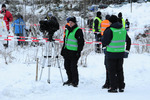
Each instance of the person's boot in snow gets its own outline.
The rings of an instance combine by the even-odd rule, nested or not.
[[[124,92],[124,90],[125,89],[121,88],[120,87],[119,92]]]
[[[78,85],[79,84],[75,83],[70,84],[74,87],[78,87]]]
[[[108,92],[111,93],[117,93],[118,92],[117,89],[109,89]]]
[[[102,89],[109,89],[109,85],[108,84],[104,84],[102,87]]]
[[[69,80],[65,82],[64,81],[63,85],[69,85],[67,86],[71,85],[72,82]]]

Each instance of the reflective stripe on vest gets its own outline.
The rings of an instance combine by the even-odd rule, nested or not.
[[[66,35],[65,38],[66,36],[65,41],[65,48],[67,48],[69,50],[77,51],[78,47],[77,40],[75,37],[75,35],[76,31],[80,28],[79,27],[75,28],[72,32],[71,31],[69,35],[69,31],[67,29],[66,31]]]
[[[110,20],[105,20],[101,22],[101,35],[103,35],[103,31],[104,32],[106,28],[110,26],[109,21]]]
[[[93,22],[93,32],[95,32],[95,27],[94,29],[95,24],[94,21],[97,19],[99,21],[98,28],[98,32],[101,32],[100,28],[101,20],[99,17],[95,17]]]
[[[125,29],[125,21],[122,17],[122,24]]]
[[[125,50],[125,44],[126,36],[126,32],[125,28],[122,27],[121,29],[111,28],[113,27],[109,28],[112,30],[113,36],[113,37],[110,44],[107,46],[107,51],[110,52],[124,52]]]

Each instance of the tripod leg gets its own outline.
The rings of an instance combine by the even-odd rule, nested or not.
[[[43,60],[41,73],[40,76],[39,80],[41,80],[42,76],[42,74],[45,64],[47,56],[47,43],[45,47],[46,47],[46,49]]]
[[[64,82],[61,69],[60,66],[59,60],[58,59],[58,55],[56,56],[58,67],[59,68],[62,81],[63,84]]]
[[[39,80],[41,80],[43,69],[44,68],[42,68]]]
[[[48,77],[47,81],[50,85],[50,73],[51,61],[52,57],[51,59],[52,56],[51,55],[52,50],[51,52],[51,44],[52,43],[48,42],[48,53],[47,51],[48,55],[47,53],[48,59],[48,67],[47,65],[48,69]]]
[[[56,58],[59,70],[60,70],[61,80],[62,78],[62,83],[64,83],[64,82],[61,69],[60,66],[60,65],[57,53],[56,48],[54,45],[54,54],[56,54],[57,55]],[[54,43],[53,42],[53,44],[54,44]]]
[[[47,81],[50,85],[50,67],[48,67],[48,79]]]

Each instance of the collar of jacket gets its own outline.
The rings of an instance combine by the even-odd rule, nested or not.
[[[76,24],[74,26],[70,28],[69,32],[71,32],[77,27],[79,26]]]
[[[117,29],[122,28],[122,24],[118,22],[116,22],[112,24],[111,23],[110,27],[117,28]]]

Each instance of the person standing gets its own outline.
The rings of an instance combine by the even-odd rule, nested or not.
[[[66,20],[67,22],[64,28],[64,32],[63,39],[65,36],[65,31],[70,28],[69,21],[70,17],[69,16]]]
[[[11,13],[7,10],[6,9],[6,5],[4,4],[2,4],[2,11],[1,9],[0,13],[4,15],[4,20],[6,23],[7,29],[9,33],[9,23],[13,21],[13,17]]]
[[[7,28],[6,29],[6,24],[3,19],[4,17],[4,15],[2,14],[0,14],[0,35],[1,35],[3,36],[1,38],[5,39],[5,35],[8,35]],[[2,40],[1,43],[2,43],[4,47],[6,47],[7,41]]]
[[[124,29],[125,27],[125,21],[122,16],[122,13],[120,11],[118,14],[118,20],[123,26]]]
[[[24,36],[25,32],[25,21],[24,23],[23,18],[21,14],[19,14],[18,13],[17,18],[12,24],[12,27],[14,27],[15,32],[14,32],[16,36],[21,37],[19,36]],[[18,42],[18,45],[22,44],[19,40]],[[19,39],[21,38],[16,38]]]
[[[90,31],[92,29],[93,21],[93,19],[91,15],[90,14],[88,21],[87,19],[87,24]]]
[[[110,26],[109,21],[110,15],[106,15],[105,18],[106,19],[101,22],[101,34],[103,37],[103,34],[106,28]]]
[[[106,29],[106,28],[110,26],[110,22],[109,21],[110,15],[106,15],[105,17],[106,19],[101,22],[101,34],[103,37],[103,34]],[[102,89],[108,88],[107,89],[111,86],[110,85],[108,74],[108,69],[106,60],[106,56],[105,55],[104,65],[105,63],[106,73],[106,79],[105,83],[102,87]]]
[[[126,19],[125,24],[125,28],[128,32],[129,31],[130,25],[130,21],[129,23],[128,19]]]
[[[125,85],[124,80],[123,63],[123,58],[127,58],[128,56],[131,44],[131,40],[126,31],[125,28],[123,28],[122,24],[118,22],[118,19],[116,15],[112,15],[109,19],[110,23],[110,27],[107,28],[104,32],[104,34],[102,38],[102,43],[105,47],[106,45],[105,53],[108,69],[108,74],[110,82],[110,89],[107,91],[111,93],[116,93],[118,92],[117,90],[119,87],[119,92],[123,92],[124,92]],[[126,42],[126,46],[125,48],[125,44]]]
[[[68,80],[62,85],[72,85],[73,87],[77,87],[79,82],[78,68],[77,64],[80,57],[81,51],[83,50],[84,42],[83,34],[82,30],[78,27],[77,22],[75,17],[70,17],[69,21],[70,27],[71,28],[66,30],[66,34],[64,39],[64,43],[61,51],[61,55],[63,56],[64,60],[64,66],[67,74]]]
[[[2,4],[2,11],[1,9],[0,13],[4,15],[3,21],[4,20],[5,21],[8,33],[9,33],[9,23],[12,22],[13,18],[12,14],[7,10],[6,9],[6,5],[4,4]],[[6,46],[7,48],[8,46],[8,40]],[[8,38],[8,37],[7,36],[7,38]]]
[[[101,21],[101,12],[99,11],[98,10],[97,15],[94,19],[93,24],[93,31],[95,35],[96,42],[100,42],[101,38],[101,27],[100,29]],[[101,52],[100,48],[100,44],[96,44],[95,47],[95,52],[100,53]]]

